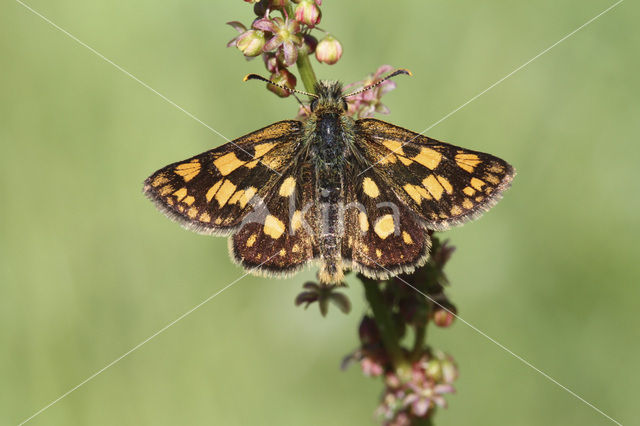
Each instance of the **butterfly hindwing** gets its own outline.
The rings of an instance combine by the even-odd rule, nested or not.
[[[295,272],[314,257],[314,237],[315,213],[313,198],[314,182],[308,166],[304,164],[297,164],[280,177],[277,183],[268,194],[268,198],[261,200],[253,206],[253,211],[246,216],[238,231],[230,239],[230,250],[234,260],[248,270],[255,270],[271,275],[287,275]]]
[[[372,166],[369,171],[373,171],[383,185],[389,186],[402,202],[421,217],[429,229],[442,230],[461,224],[478,216],[493,206],[500,198],[503,191],[508,188],[515,173],[512,167],[504,161],[490,154],[464,149],[429,138],[400,127],[375,119],[363,119],[357,121],[355,143],[365,162]],[[361,174],[358,179],[364,179],[366,174]]]
[[[258,200],[264,200],[283,175],[295,162],[296,149],[302,132],[301,122],[292,120],[279,122],[237,139],[231,142],[183,161],[171,164],[155,172],[145,181],[144,192],[164,213],[187,228],[203,233],[211,234],[228,235],[236,229]]]
[[[367,171],[356,177],[363,169],[354,168],[350,175],[354,177],[346,192],[347,208],[345,214],[345,234],[343,242],[343,258],[352,268],[361,272],[368,276],[378,278],[386,278],[401,272],[409,272],[426,262],[430,246],[430,239],[419,218],[399,200],[390,187],[371,170]]]

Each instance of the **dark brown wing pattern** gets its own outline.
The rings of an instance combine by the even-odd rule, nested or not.
[[[507,162],[489,154],[465,149],[441,142],[376,119],[357,120],[355,145],[365,164],[374,165],[367,172],[360,175],[359,180],[364,180],[369,172],[373,172],[380,185],[390,188],[401,201],[421,218],[429,229],[444,230],[477,217],[494,205],[509,186],[515,173],[514,169]]]
[[[171,164],[155,172],[144,182],[144,192],[162,212],[186,228],[205,234],[226,235],[234,234],[230,241],[230,248],[233,259],[248,269],[276,273],[285,273],[293,271],[313,256],[311,235],[301,228],[295,233],[290,232],[289,201],[292,197],[301,197],[305,185],[300,184],[298,176],[301,171],[296,157],[302,132],[302,122],[292,120],[279,122],[247,135],[214,149],[180,162]]]

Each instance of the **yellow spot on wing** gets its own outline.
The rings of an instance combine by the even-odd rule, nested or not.
[[[463,201],[462,206],[466,209],[470,209],[473,207],[473,203],[470,199],[466,198]]]
[[[274,239],[278,239],[285,231],[285,227],[284,223],[274,216],[268,215],[265,220],[264,225],[264,233]]]
[[[393,140],[385,140],[381,143],[386,147],[394,153],[394,154],[405,155],[402,149],[403,144],[401,142]]]
[[[170,181],[168,179],[167,177],[163,175],[159,175],[152,181],[152,185],[153,187],[157,187],[166,183]]]
[[[299,253],[301,250],[299,245],[298,244],[294,244],[292,248],[292,252],[295,253]]]
[[[382,253],[380,249],[376,249],[376,254],[379,259],[382,255]]]
[[[363,189],[365,193],[365,194],[372,198],[375,198],[379,196],[380,192],[378,187],[374,181],[370,178],[369,177],[365,177],[363,181]]]
[[[476,167],[481,161],[477,155],[469,153],[458,153],[455,157],[456,164],[461,168],[470,173],[472,173]]]
[[[394,232],[395,228],[394,220],[392,215],[388,214],[379,218],[374,226],[374,230],[378,236],[382,239],[386,238]]]
[[[203,213],[202,213],[199,219],[202,222],[208,223],[212,220],[211,219],[210,215],[206,212],[205,212]]]
[[[257,235],[254,233],[247,239],[246,246],[248,247],[252,247],[255,243],[257,239]]]
[[[489,172],[501,174],[504,173],[504,168],[500,165],[495,163],[491,165],[488,170]]]
[[[171,185],[165,185],[160,189],[159,193],[161,196],[165,196],[171,193],[174,189],[175,188]]]
[[[183,177],[184,181],[187,182],[189,181],[199,174],[201,167],[199,160],[195,159],[190,162],[177,165],[175,169],[175,173]]]
[[[406,244],[413,244],[413,241],[410,235],[410,234],[405,231],[403,231],[402,234],[403,240],[405,243]]]
[[[241,209],[242,208],[244,208],[247,204],[254,196],[257,192],[257,189],[254,187],[249,187],[245,189],[243,194],[239,201]]]
[[[442,158],[442,154],[435,150],[427,147],[422,147],[420,153],[412,159],[417,162],[432,170],[436,168],[439,164]]]
[[[463,211],[462,210],[459,206],[455,205],[453,206],[452,206],[450,211],[453,216],[456,216],[462,214]]]
[[[398,157],[402,163],[406,166],[412,165],[413,161],[407,158],[402,156],[398,156]]]
[[[432,199],[432,198],[424,187],[410,184],[406,184],[403,188],[407,193],[417,204],[421,204],[422,199]]]
[[[500,179],[496,176],[492,174],[488,173],[487,172],[484,176],[484,179],[490,183],[494,185],[498,185],[500,183]]]
[[[192,196],[187,196],[183,201],[184,203],[188,205],[192,205],[195,201],[195,198]]]
[[[423,184],[435,200],[440,200],[444,191],[444,189],[435,177],[434,175],[430,175],[422,181]]]
[[[437,175],[436,177],[438,181],[443,187],[448,194],[452,194],[453,193],[453,189],[451,184],[450,184],[449,180],[442,176]]]
[[[188,218],[189,216],[192,220],[193,219],[197,216],[198,212],[198,209],[194,207],[191,207],[187,212]]]
[[[183,188],[180,189],[174,192],[173,195],[175,195],[177,199],[177,201],[181,201],[183,198],[187,196],[187,189],[183,187]]]
[[[288,197],[292,195],[295,189],[296,181],[296,179],[290,176],[283,181],[283,182],[280,187],[279,191],[279,195],[284,197]]]
[[[208,202],[210,202],[213,198],[214,196],[217,192],[221,185],[223,181],[224,180],[220,180],[210,188],[206,194],[207,203]]]
[[[379,164],[384,165],[390,164],[394,164],[396,163],[398,158],[396,155],[392,154],[386,154],[379,160]]]
[[[253,169],[259,162],[259,160],[255,160],[253,161],[248,163],[244,166],[250,169]]]
[[[485,182],[477,178],[473,177],[470,181],[471,186],[477,190],[480,191],[485,184]]]
[[[237,187],[229,180],[225,180],[219,190],[216,194],[215,197],[219,204],[220,208],[224,206],[235,191]]]
[[[230,199],[229,198],[228,204],[234,204],[238,202],[240,200],[244,193],[244,190],[238,190],[240,191],[236,191]]]
[[[291,221],[291,227],[293,231],[294,232],[295,232],[302,227],[303,222],[301,221],[303,220],[301,211],[297,210],[292,216]]]
[[[239,160],[234,152],[230,152],[220,157],[213,161],[214,164],[220,173],[224,176],[229,174],[246,163],[240,160]]]
[[[359,223],[360,230],[363,232],[367,232],[369,228],[369,225],[368,218],[365,212],[360,211],[358,215]]]
[[[286,255],[286,250],[283,248],[282,248],[279,253],[280,256],[283,257]]]
[[[468,186],[464,188],[463,191],[467,196],[473,196],[475,194],[476,190]]]
[[[255,153],[254,158],[258,158],[261,157],[275,147],[275,143],[264,143],[262,144],[257,145],[254,147]]]

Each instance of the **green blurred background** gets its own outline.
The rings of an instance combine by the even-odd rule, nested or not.
[[[224,140],[15,2],[6,1],[0,12],[0,139],[3,149],[0,158],[0,424],[17,424],[244,273],[228,259],[226,240],[191,234],[165,218],[141,194],[141,181],[157,168],[222,144]],[[638,7],[628,0],[431,130],[429,136],[504,157],[519,170],[513,186],[499,205],[479,221],[445,234],[459,248],[448,266],[450,294],[462,317],[619,421],[630,424],[637,414],[640,347],[638,305],[640,297],[639,146]],[[247,277],[31,421],[35,425],[193,424],[280,424],[337,425],[371,424],[382,383],[362,376],[357,366],[339,372],[340,358],[357,346],[357,324],[364,311],[362,288],[355,282],[346,290],[355,307],[349,316],[334,310],[323,319],[315,307],[307,311],[293,306],[293,299],[313,270],[286,280]],[[441,1],[324,1],[322,25],[343,41],[345,55],[336,66],[316,65],[317,76],[355,82],[385,63],[412,69],[414,78],[397,78],[398,89],[383,99],[393,112],[386,119],[413,130],[424,129],[612,4],[603,0],[515,2]],[[251,21],[250,6],[241,1],[30,1],[31,6],[229,138],[295,115],[296,101],[276,98],[259,84],[240,81],[247,72],[265,73],[261,61],[246,62],[237,51],[224,46],[236,33],[223,23],[232,20]],[[450,329],[429,332],[429,343],[455,356],[462,372],[449,408],[438,413],[436,424],[571,424],[606,425],[608,420],[459,321]]]

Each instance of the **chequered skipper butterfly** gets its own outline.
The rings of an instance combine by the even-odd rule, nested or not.
[[[353,269],[373,278],[385,278],[403,272],[410,272],[425,263],[430,249],[428,230],[442,231],[477,217],[494,205],[509,186],[515,173],[513,167],[495,156],[450,145],[376,119],[354,119],[346,115],[346,100],[340,82],[321,82],[315,86],[316,95],[311,95],[310,116],[306,121],[290,120],[278,122],[209,151],[167,166],[153,173],[144,183],[144,193],[168,216],[187,228],[200,233],[229,236],[231,257],[249,271],[278,275],[294,273],[313,260],[320,265],[319,278],[326,283],[339,283],[345,269]],[[386,78],[409,72],[400,69]]]

